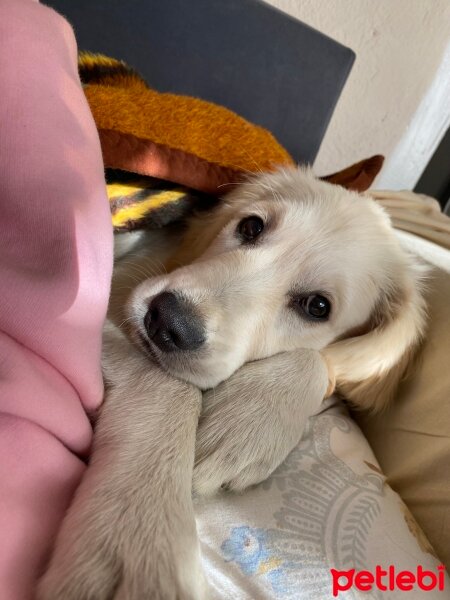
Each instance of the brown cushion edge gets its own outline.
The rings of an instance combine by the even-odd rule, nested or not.
[[[246,174],[240,171],[209,162],[192,154],[147,140],[141,139],[129,134],[122,133],[112,130],[100,129],[99,134],[105,167],[124,170],[171,181],[208,194],[217,195],[225,194],[230,189],[232,185],[245,179]]]

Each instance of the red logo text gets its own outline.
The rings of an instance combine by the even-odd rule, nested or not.
[[[422,566],[418,566],[415,572],[409,571],[396,571],[394,565],[389,565],[386,570],[377,564],[375,572],[367,571],[357,571],[354,569],[344,571],[333,569],[330,570],[332,577],[332,588],[333,596],[337,597],[340,592],[348,590],[353,587],[361,591],[369,591],[375,588],[381,591],[392,591],[396,590],[409,591],[416,589],[427,591],[436,589],[440,590],[444,590],[445,578],[445,566],[441,565],[437,567],[437,571],[425,570]]]

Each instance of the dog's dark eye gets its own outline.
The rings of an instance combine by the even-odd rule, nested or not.
[[[260,235],[264,228],[264,221],[260,217],[256,216],[250,216],[245,218],[240,221],[237,227],[237,232],[241,238],[245,241],[252,241]]]
[[[316,320],[326,320],[330,314],[331,306],[329,300],[323,296],[316,294],[311,294],[313,295],[306,296],[300,299],[298,303],[302,309],[305,314],[309,317]]]

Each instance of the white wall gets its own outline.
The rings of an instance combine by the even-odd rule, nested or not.
[[[327,132],[315,165],[318,174],[328,173],[376,153],[384,154],[387,160],[376,186],[394,189],[412,188],[422,172],[450,121],[450,0],[265,0],[354,50],[357,57]]]

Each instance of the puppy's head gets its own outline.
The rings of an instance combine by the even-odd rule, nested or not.
[[[239,187],[222,207],[209,215],[193,220],[177,253],[170,262],[168,274],[150,279],[140,284],[131,296],[127,309],[134,326],[133,335],[168,371],[205,389],[218,384],[246,362],[297,348],[324,349],[332,343],[381,326],[385,313],[392,321],[404,305],[408,290],[412,287],[409,265],[392,232],[389,220],[381,208],[368,198],[316,179],[309,170],[294,169],[256,177]]]

